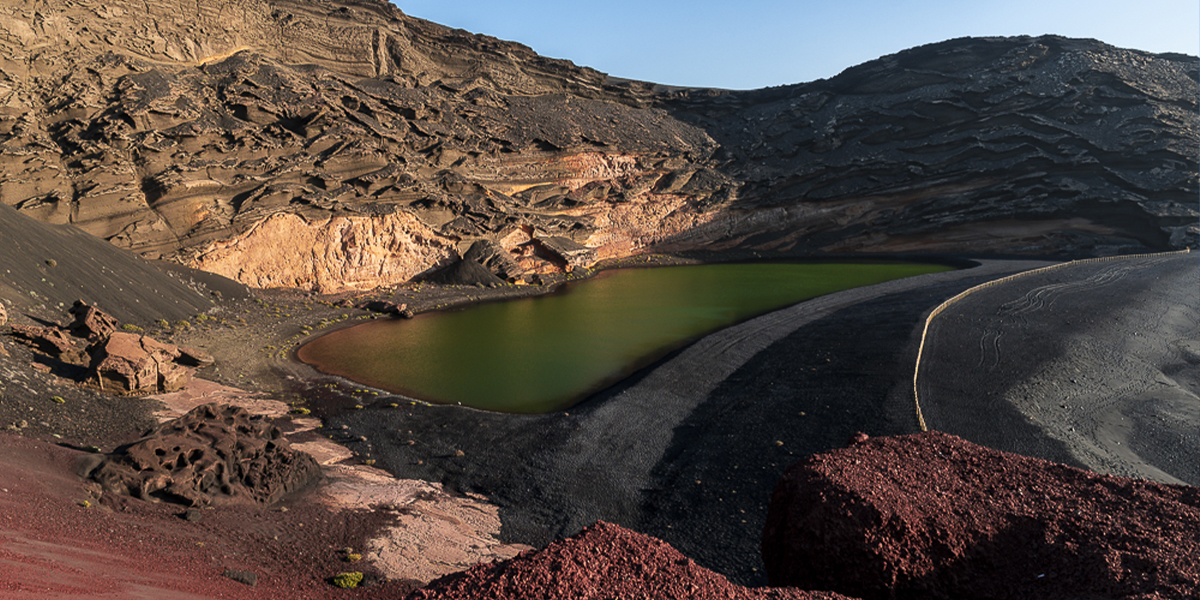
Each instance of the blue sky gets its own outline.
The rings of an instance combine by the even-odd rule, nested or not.
[[[447,25],[526,44],[543,55],[566,59],[616,76],[667,84],[745,89],[810,81],[833,76],[850,66],[911,47],[957,37],[1055,34],[1098,39],[1116,46],[1156,52],[1200,53],[1200,2],[1193,0],[804,0],[677,1],[636,0],[522,0],[516,3],[491,0],[392,0],[404,13]]]

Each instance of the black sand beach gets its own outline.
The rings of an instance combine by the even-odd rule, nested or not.
[[[951,306],[932,322],[919,382],[921,402],[928,426],[993,448],[1073,464],[1098,472],[1200,486],[1200,315],[1200,281],[1194,252],[1080,262],[1042,271],[979,290]]]
[[[919,431],[910,389],[917,339],[925,315],[944,300],[979,283],[1051,263],[1031,261],[989,261],[973,269],[934,274],[833,294],[755,319],[705,338],[650,367],[619,386],[562,413],[532,416],[495,414],[456,407],[415,405],[398,396],[382,396],[374,405],[333,418],[327,426],[336,438],[400,477],[438,480],[457,490],[485,495],[500,506],[507,539],[538,545],[571,534],[600,518],[664,539],[702,564],[745,584],[765,583],[757,549],[771,489],[787,466],[805,456],[844,445],[856,431],[879,436]]]

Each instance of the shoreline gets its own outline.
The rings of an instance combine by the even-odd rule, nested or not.
[[[328,510],[352,520],[372,515],[357,544],[463,520],[463,515],[495,510],[495,521],[470,525],[490,534],[496,549],[538,546],[572,534],[600,518],[667,541],[689,557],[743,585],[764,583],[758,547],[767,496],[785,467],[806,456],[842,446],[858,430],[874,437],[916,432],[910,387],[919,325],[937,304],[971,286],[1049,263],[1041,260],[980,260],[980,267],[920,276],[822,296],[718,331],[674,352],[568,410],[542,415],[513,415],[424,403],[323,374],[293,359],[288,345],[377,316],[336,303],[351,296],[318,298],[298,292],[266,291],[251,299],[223,299],[218,310],[188,327],[147,328],[146,334],[209,351],[218,361],[198,376],[217,385],[229,385],[241,400],[274,399],[276,421],[299,447],[318,454],[335,443],[345,447],[321,459],[342,478],[355,477],[410,491],[387,501],[342,499]],[[406,284],[354,299],[398,298],[424,310],[540,294],[549,290]],[[149,415],[160,398],[129,398],[123,411]],[[409,554],[393,550],[392,573],[414,568]],[[464,537],[445,548],[479,545],[474,533],[459,531]],[[162,514],[171,507],[146,505],[147,514]],[[398,581],[390,589],[410,589],[417,583]],[[397,514],[378,506],[409,506]],[[118,498],[113,507],[141,506]],[[32,426],[29,437],[46,437]]]

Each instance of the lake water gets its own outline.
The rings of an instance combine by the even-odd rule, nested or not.
[[[606,271],[591,279],[570,283],[553,295],[476,305],[461,310],[422,314],[410,320],[381,320],[329,333],[301,347],[298,358],[321,371],[430,402],[465,405],[488,410],[521,413],[547,412],[566,408],[703,335],[767,312],[828,293],[951,268],[939,265],[902,263],[819,263],[724,264]]]

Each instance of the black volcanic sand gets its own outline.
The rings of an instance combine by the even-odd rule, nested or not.
[[[400,477],[443,481],[449,489],[483,494],[500,506],[505,539],[540,545],[573,534],[600,518],[665,540],[688,556],[744,585],[765,584],[758,548],[770,492],[786,467],[804,456],[843,446],[856,431],[884,435],[918,432],[910,384],[918,336],[925,315],[942,301],[978,283],[1050,263],[1027,261],[990,261],[973,269],[927,275],[828,295],[715,333],[645,369],[625,383],[567,411],[548,415],[507,415],[449,406],[427,406],[393,395],[381,396],[366,408],[334,416],[327,422],[327,433]]]
[[[921,402],[928,426],[992,448],[1076,464],[1097,472],[1200,486],[1200,284],[1196,253],[1125,258],[1070,264],[983,289],[948,308],[933,322],[921,373]]]

